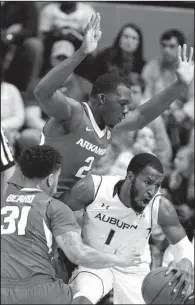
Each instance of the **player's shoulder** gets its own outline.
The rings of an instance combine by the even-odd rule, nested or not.
[[[70,208],[65,204],[61,201],[57,199],[52,197],[53,198],[50,198],[48,206],[47,213],[50,219],[51,217],[52,219],[52,215],[53,216],[57,213],[62,213],[62,214],[67,212],[67,214],[70,210]]]

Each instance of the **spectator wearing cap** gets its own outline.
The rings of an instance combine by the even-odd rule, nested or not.
[[[66,40],[71,41],[74,45],[75,49],[79,48],[83,39],[84,29],[92,15],[96,13],[92,6],[87,3],[71,1],[56,1],[45,5],[41,11],[40,20],[40,30],[43,36],[44,42],[44,61],[42,74],[44,75],[48,68],[50,59],[51,51],[52,46],[55,41],[60,40]],[[88,58],[76,69],[80,72],[79,75],[85,75],[86,68],[85,68],[88,62]],[[90,56],[87,57],[90,58]]]

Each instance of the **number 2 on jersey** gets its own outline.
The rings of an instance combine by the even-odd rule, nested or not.
[[[1,234],[13,234],[17,229],[18,235],[25,235],[25,230],[27,223],[27,219],[31,206],[23,206],[21,210],[21,216],[20,214],[20,210],[18,206],[5,206],[1,208],[1,215],[5,215],[9,213],[9,215],[4,217],[4,223],[5,224],[1,225]],[[16,227],[16,220],[19,218],[17,225]],[[9,224],[6,227],[5,223]],[[20,219],[19,217],[20,215]]]
[[[85,165],[80,168],[77,172],[75,176],[79,178],[84,178],[90,170],[94,161],[94,157],[92,156],[90,157],[89,157],[85,160],[85,164],[86,163],[90,164],[87,166]],[[88,172],[86,173],[83,172]]]

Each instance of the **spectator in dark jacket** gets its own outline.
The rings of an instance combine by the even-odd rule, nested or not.
[[[101,75],[110,72],[114,71],[119,73],[123,77],[127,76],[131,72],[141,74],[144,64],[145,66],[145,61],[143,57],[143,40],[142,33],[138,26],[130,23],[129,24],[125,24],[119,32],[112,46],[106,49],[99,53],[95,59],[95,67],[92,72],[92,81],[94,81]]]
[[[10,45],[10,51],[7,57],[8,63],[6,60],[7,67],[6,80],[10,83],[14,84],[20,91],[24,91],[30,86],[33,79],[39,74],[42,60],[42,54],[43,48],[41,40],[38,37],[38,14],[36,4],[32,2],[22,1],[20,2],[5,2],[1,3],[1,36],[6,43]]]

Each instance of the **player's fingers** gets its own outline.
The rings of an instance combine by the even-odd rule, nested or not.
[[[193,290],[188,293],[186,295],[184,299],[184,305],[186,302],[187,301],[189,300],[189,301],[194,298],[194,291]]]
[[[169,286],[174,285],[176,282],[177,284],[178,279],[181,277],[182,273],[182,271],[178,270],[176,273],[169,282]]]
[[[98,31],[100,28],[100,15],[98,12],[94,21],[93,27],[94,31]]]
[[[92,15],[90,21],[87,26],[89,30],[90,29],[93,28],[94,18],[95,20],[95,15]]]
[[[168,266],[167,270],[165,274],[166,275],[167,275],[173,270],[178,270],[177,266],[176,266],[175,262],[171,262]]]
[[[176,284],[172,292],[175,293],[177,293],[184,284],[186,276],[186,273],[185,272],[181,272],[181,275]]]
[[[95,37],[97,41],[101,38],[102,34],[101,30],[100,32],[99,30],[97,34],[96,32],[96,37]]]
[[[186,63],[187,59],[187,46],[188,45],[184,44],[182,49],[182,53],[183,61],[185,61]]]
[[[193,57],[194,49],[193,47],[190,47],[190,52],[188,62],[192,62],[193,61]]]
[[[92,28],[94,29],[95,28],[99,18],[98,15],[100,14],[96,13],[94,16],[92,23]]]
[[[182,52],[182,48],[181,45],[179,45],[177,51],[177,57],[179,62],[182,61],[182,54],[181,56]]]

